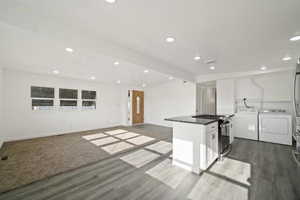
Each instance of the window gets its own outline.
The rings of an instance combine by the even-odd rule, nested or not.
[[[46,110],[51,108],[52,109],[54,105],[54,88],[44,87],[31,86],[31,90],[32,106],[32,110]]]
[[[96,101],[82,101],[82,107],[85,109],[96,109]]]
[[[82,93],[82,99],[96,99],[96,91],[92,91],[82,90],[81,95]]]
[[[54,98],[54,88],[42,87],[31,86],[31,97],[34,98]]]
[[[81,91],[82,105],[82,109],[96,109],[96,99],[97,95],[96,91],[81,90],[83,91]]]
[[[78,90],[76,89],[64,89],[60,88],[59,90],[60,106],[60,107],[65,108],[67,108],[76,109],[77,105],[78,94]]]
[[[48,100],[36,99],[32,99],[32,105],[33,107],[46,106],[54,106],[54,100]]]
[[[77,99],[76,101],[74,100],[60,100],[60,106],[63,107],[76,107],[77,105]]]
[[[136,98],[137,105],[136,103],[137,109],[137,114],[140,114],[140,98],[138,95]]]
[[[78,90],[74,89],[61,89],[60,87],[59,92],[59,98],[62,99],[77,99],[78,97]]]

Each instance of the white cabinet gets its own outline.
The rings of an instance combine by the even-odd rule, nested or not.
[[[199,174],[202,170],[206,170],[218,157],[218,121],[207,125],[189,123],[179,122],[173,122],[173,155],[172,164],[194,172],[194,173]]]
[[[206,164],[205,168],[208,168],[218,157],[218,129],[216,129],[211,132],[207,131],[206,136]]]
[[[237,112],[233,118],[233,126],[234,136],[236,137],[243,138],[247,139],[258,140],[258,112],[239,112],[238,114]]]

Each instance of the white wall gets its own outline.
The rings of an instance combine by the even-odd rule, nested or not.
[[[291,112],[291,108],[293,92],[293,88],[294,72],[292,71],[283,71],[285,72],[270,73],[266,74],[240,78],[235,79],[235,92],[236,98],[239,102],[243,98],[249,99],[249,104],[253,103],[253,105],[258,107],[262,106],[262,109],[285,109],[289,112]],[[259,102],[263,102],[261,106]]]
[[[292,100],[292,89],[294,77],[292,71],[287,71],[285,72],[275,73],[271,73],[262,75],[258,75],[245,78],[236,79],[236,83],[237,85],[236,90],[237,94],[237,98],[247,97],[248,98],[255,98],[257,99],[263,97],[264,100],[268,101],[272,101],[277,100],[275,101]],[[263,91],[263,96],[261,95]]]
[[[221,115],[232,114],[235,112],[235,105],[234,107],[235,97],[234,90],[235,88],[233,79],[228,79],[224,80],[219,80],[216,82],[217,94],[217,114]]]
[[[254,74],[246,75],[248,74],[241,74],[238,78],[238,74],[229,75],[225,78],[217,75],[213,76],[203,77],[202,76],[203,80],[217,80],[217,109],[219,114],[224,113],[228,110],[232,111],[234,107],[236,112],[236,107],[244,108],[242,101],[243,98],[247,98],[247,101],[250,106],[254,106],[257,110],[266,109],[283,109],[290,113],[293,113],[293,107],[292,102],[293,96],[293,92],[294,70],[287,70],[283,71],[278,71],[266,73]],[[234,91],[231,89],[234,88]]]
[[[122,88],[114,85],[106,85],[90,81],[84,81],[71,79],[61,78],[53,76],[41,75],[9,70],[4,70],[4,83],[6,87],[4,89],[4,105],[5,127],[4,140],[15,140],[38,137],[56,134],[66,133],[76,131],[87,130],[112,126],[119,125],[122,123],[122,102],[120,101],[122,94]],[[82,89],[95,90],[97,91],[97,110],[87,110],[89,111],[76,110],[60,111],[56,110],[40,111],[42,110],[34,111],[31,109],[30,86],[38,86],[55,87],[56,91],[56,98],[58,98],[57,94],[58,88]],[[57,99],[54,103],[59,104],[59,100]]]
[[[0,128],[1,126],[0,131],[0,149],[3,143],[4,137],[3,138],[4,131],[3,124],[4,126],[3,119],[3,71],[0,67]]]
[[[149,87],[145,89],[145,123],[149,123],[166,126],[172,126],[172,123],[164,120],[166,118],[185,115],[191,115],[195,114],[196,110],[196,84],[190,83],[183,84],[183,82],[178,80],[174,80],[167,83],[159,85],[153,87]]]

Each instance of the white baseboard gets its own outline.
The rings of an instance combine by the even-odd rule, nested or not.
[[[20,137],[15,138],[17,137],[6,138],[5,141],[9,142],[16,141],[32,139],[39,138],[54,136],[58,136],[60,135],[76,133],[81,132],[96,130],[98,129],[111,128],[119,126],[123,126],[119,124],[111,124],[110,126],[100,127],[88,129],[82,129],[70,130],[58,131],[50,133],[45,133],[33,135],[29,135],[29,136],[24,135]],[[0,142],[2,142],[1,140]]]

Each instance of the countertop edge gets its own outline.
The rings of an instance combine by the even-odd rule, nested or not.
[[[166,119],[163,120],[168,121],[176,122],[187,123],[196,124],[203,125],[207,125],[213,123],[218,122],[217,118],[216,120],[209,121],[211,122],[204,123],[194,122],[182,120],[179,120],[166,118]]]

